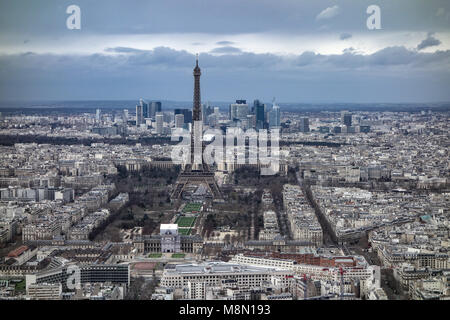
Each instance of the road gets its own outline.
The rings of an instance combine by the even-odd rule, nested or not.
[[[314,210],[317,218],[322,228],[323,232],[323,242],[325,246],[339,246],[335,235],[330,225],[322,213],[320,208],[317,204],[313,198],[311,190],[309,185],[305,184],[300,176],[299,171],[296,174],[298,184],[302,189],[311,206]]]

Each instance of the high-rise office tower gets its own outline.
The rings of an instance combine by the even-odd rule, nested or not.
[[[234,104],[230,104],[229,107],[229,119],[233,121],[236,117],[236,105]]]
[[[139,126],[144,123],[143,110],[143,106],[139,104],[137,105],[136,106],[136,126]]]
[[[175,109],[174,112],[175,117],[178,114],[183,114],[184,118],[184,123],[191,123],[192,121],[192,111],[188,109]]]
[[[158,134],[162,134],[163,132],[164,115],[162,113],[158,113],[155,115],[156,123],[156,133]]]
[[[352,114],[350,112],[346,111],[342,111],[341,114],[341,119],[342,123],[346,126],[352,126]]]
[[[300,120],[300,132],[301,132],[305,133],[310,132],[309,123],[309,118],[305,117],[302,117]]]
[[[147,102],[145,102],[141,97],[139,105],[142,107],[142,111],[143,117],[145,119],[145,118],[149,118],[149,106]],[[144,121],[146,121],[144,120],[142,120]]]
[[[258,129],[262,129],[264,128],[265,118],[265,106],[259,100],[255,100],[254,103],[254,111],[256,119],[256,128]]]
[[[162,103],[158,101],[152,101],[149,107],[149,116],[147,117],[154,118],[155,118],[156,113],[161,112],[162,110]]]
[[[178,128],[183,128],[184,126],[184,115],[182,114],[176,114],[175,117],[175,127]]]
[[[208,124],[208,117],[213,113],[213,109],[214,108],[210,107],[209,102],[206,104],[202,104],[202,119],[204,124]]]
[[[256,127],[256,116],[253,114],[248,114],[247,117],[247,129],[254,128]]]
[[[100,109],[96,109],[96,121],[98,121],[99,123],[101,115],[101,110]]]
[[[126,123],[127,123],[128,119],[128,109],[124,109],[123,112],[123,116],[122,114],[123,118],[123,122]]]
[[[160,101],[156,101],[154,102],[155,106],[155,111],[158,112],[162,112],[162,103]]]
[[[269,127],[272,128],[280,127],[280,110],[279,106],[274,105],[272,109],[269,113]]]
[[[217,126],[218,122],[217,119],[217,115],[215,113],[208,115],[208,124],[210,127],[214,127]]]
[[[236,100],[236,103],[232,104],[230,104],[230,120],[234,120],[236,119],[241,120],[245,120],[247,119],[248,111],[248,105],[245,100]]]
[[[215,114],[217,118],[218,117],[220,112],[219,107],[214,107],[214,116]]]
[[[248,105],[246,104],[238,104],[237,107],[237,118],[241,120],[245,120],[246,119],[248,114],[249,114]]]

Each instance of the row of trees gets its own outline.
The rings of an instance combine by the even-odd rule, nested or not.
[[[0,145],[8,146],[12,146],[16,143],[34,143],[43,144],[66,145],[76,145],[80,144],[89,146],[93,143],[103,143],[115,145],[121,144],[122,145],[134,145],[137,143],[144,145],[167,144],[174,144],[177,142],[172,142],[169,137],[142,137],[136,140],[127,139],[126,137],[118,138],[84,138],[56,137],[36,135],[0,135]]]

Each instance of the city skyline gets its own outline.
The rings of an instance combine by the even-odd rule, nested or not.
[[[162,311],[166,317],[188,316],[214,318],[242,316],[273,318],[308,305],[312,300],[329,304],[335,317],[341,305],[347,311],[371,301],[394,300],[450,301],[450,12],[449,0],[277,0],[218,0],[46,1],[4,0],[0,5],[0,301],[58,300],[70,304],[83,301],[91,307],[96,301],[147,300],[142,309]],[[135,306],[118,306],[128,316]],[[314,313],[325,316],[316,303]]]

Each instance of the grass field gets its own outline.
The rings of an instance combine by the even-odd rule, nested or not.
[[[202,204],[196,203],[189,203],[187,204],[186,204],[182,211],[184,213],[186,213],[197,212],[201,210]]]
[[[160,258],[162,257],[162,253],[152,253],[147,256],[150,258]]]
[[[16,292],[20,291],[21,292],[25,291],[25,284],[26,286],[25,280],[22,281],[15,284],[15,290]]]
[[[185,254],[183,253],[175,253],[170,257],[175,258],[184,258],[185,256]]]
[[[179,227],[191,227],[193,226],[196,219],[196,217],[179,217],[176,222],[176,225],[177,223]]]
[[[191,230],[190,228],[184,228],[182,229],[178,229],[179,234],[182,235],[189,235]]]

